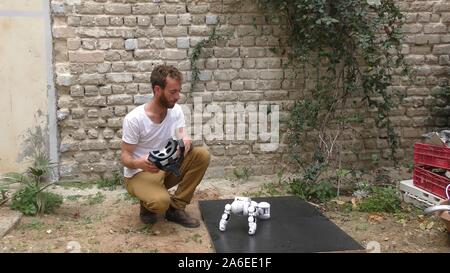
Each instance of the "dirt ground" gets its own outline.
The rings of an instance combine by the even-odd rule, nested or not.
[[[197,229],[188,229],[173,223],[165,221],[161,216],[158,222],[152,226],[141,224],[138,217],[139,204],[127,195],[124,189],[118,189],[111,191],[94,187],[81,189],[69,187],[56,186],[51,190],[65,195],[63,204],[55,213],[38,217],[24,216],[18,226],[0,240],[0,252],[99,252],[103,253],[132,252],[183,252],[187,253],[194,252],[202,253],[215,252],[204,223]],[[420,210],[408,204],[403,204],[404,208],[402,212],[397,214],[377,213],[364,213],[352,210],[346,211],[342,205],[351,202],[349,196],[331,201],[319,208],[329,219],[371,252],[450,252],[450,238],[444,226],[436,216],[423,216]],[[246,182],[221,179],[205,180],[196,192],[192,204],[187,207],[187,212],[200,219],[198,200],[207,200],[232,197],[238,195],[250,195],[259,191],[263,183],[276,181],[277,177],[252,177]]]

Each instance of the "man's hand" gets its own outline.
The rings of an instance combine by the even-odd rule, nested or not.
[[[190,150],[191,149],[192,141],[188,138],[183,138],[184,145],[185,147],[184,156],[186,156]]]
[[[148,172],[155,173],[159,172],[159,170],[153,163],[149,161],[147,156],[143,156],[139,158],[134,160],[134,163],[136,167]]]

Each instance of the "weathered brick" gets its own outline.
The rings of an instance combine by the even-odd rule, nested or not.
[[[92,128],[88,130],[87,135],[89,139],[96,139],[98,138],[98,134],[99,134],[98,130],[94,129],[92,129]]]
[[[137,18],[135,17],[124,17],[124,25],[127,26],[131,27],[136,26],[137,22]]]
[[[148,94],[146,95],[137,95],[133,96],[134,102],[135,105],[139,105],[149,102],[153,96],[153,94]]]
[[[122,26],[124,22],[123,21],[123,17],[119,16],[114,16],[110,18],[110,25],[113,26]]]
[[[87,117],[90,118],[98,118],[99,116],[99,110],[95,108],[92,108],[88,110],[87,113]]]
[[[239,49],[235,48],[218,48],[214,49],[214,56],[217,58],[226,58],[239,57]]]
[[[74,38],[76,37],[76,33],[75,28],[71,27],[53,27],[53,37],[56,38]]]
[[[209,5],[207,4],[199,4],[189,3],[187,7],[187,10],[192,14],[203,14],[208,12],[209,10]]]
[[[428,24],[424,26],[424,32],[425,34],[432,33],[447,33],[447,26],[443,24],[437,23],[439,24]]]
[[[107,123],[108,127],[113,128],[120,128],[122,127],[123,119],[124,118],[109,118],[107,121]]]
[[[86,106],[106,106],[106,98],[104,97],[94,97],[90,98],[87,98],[83,99],[83,104]]]
[[[95,25],[97,26],[101,26],[105,27],[109,26],[109,22],[110,22],[108,17],[106,16],[96,16],[94,17],[95,21]]]
[[[96,41],[97,43],[96,39],[88,39],[84,38],[86,39],[82,39],[82,48],[85,49],[90,50],[94,50],[96,47]]]
[[[177,48],[181,49],[185,49],[189,48],[189,38],[187,37],[180,37],[182,38],[177,38]]]
[[[281,88],[281,81],[279,80],[261,80],[257,82],[257,89],[264,90],[276,90]]]
[[[107,145],[106,141],[102,140],[85,140],[80,143],[80,146],[81,150],[85,151],[86,150],[102,150],[106,149]]]
[[[266,80],[270,80],[283,79],[284,75],[283,70],[261,70],[263,71],[259,71],[258,76],[261,79]]]
[[[83,86],[78,85],[74,85],[70,87],[70,96],[75,97],[83,97],[84,95],[84,90]]]
[[[162,58],[168,60],[182,60],[187,58],[187,51],[185,50],[174,50],[170,49],[162,52]]]
[[[150,3],[138,3],[140,4],[136,4],[132,5],[132,12],[133,14],[142,15],[147,15],[158,14],[159,12],[159,6],[158,4]]]
[[[106,139],[111,139],[113,138],[115,133],[112,129],[108,128],[105,128],[102,133],[103,137]]]
[[[106,78],[107,82],[112,83],[123,83],[132,82],[133,80],[133,75],[128,73],[110,73],[106,75]]]
[[[152,23],[153,25],[158,27],[166,25],[165,24],[165,16],[163,15],[154,15],[156,16],[152,16]]]
[[[243,92],[239,94],[239,101],[258,101],[262,99],[263,98],[263,94],[259,92]]]
[[[217,81],[231,81],[237,78],[238,76],[238,72],[235,70],[218,70],[214,71],[214,79]]]
[[[445,44],[443,45],[435,45],[433,48],[433,54],[437,54],[438,55],[443,54],[447,54],[447,56],[450,52],[450,44]]]
[[[209,25],[217,25],[218,23],[218,16],[216,15],[207,15],[206,18],[206,24]]]
[[[171,26],[178,25],[178,15],[172,14],[167,14],[169,15],[165,15],[165,24]]]
[[[70,50],[76,50],[80,48],[81,46],[81,39],[77,38],[70,38],[68,39],[67,40],[67,49]]]
[[[83,74],[79,76],[79,84],[87,84],[92,85],[103,84],[105,81],[105,75],[101,74]]]
[[[150,22],[150,17],[146,16],[139,16],[137,19],[137,24],[140,26],[149,26],[151,21]]]
[[[98,94],[98,87],[96,86],[85,86],[84,90],[85,96],[97,96]]]
[[[94,16],[81,16],[80,25],[83,26],[94,26],[96,25],[96,21]],[[109,18],[108,20],[108,25],[109,23]]]
[[[194,25],[201,25],[205,24],[205,15],[197,14],[192,14],[191,17],[191,24]]]
[[[434,11],[437,12],[450,12],[450,3],[447,3],[444,1],[440,2],[439,4],[439,2],[434,5]]]
[[[124,94],[119,94],[121,95],[112,95],[108,96],[107,103],[109,105],[123,105],[132,104],[133,102],[133,96]]]
[[[114,115],[117,117],[122,117],[126,115],[127,113],[127,107],[125,106],[115,106],[114,109]]]
[[[189,35],[196,36],[208,36],[211,30],[209,27],[205,26],[190,26],[189,29]]]
[[[122,15],[126,15],[131,14],[131,5],[129,4],[114,4],[110,3],[105,5],[105,13],[107,14],[111,14],[118,15],[118,14]]]
[[[187,27],[183,26],[172,27],[170,26],[166,26],[162,28],[162,33],[164,37],[179,37],[186,36],[188,32],[187,31]]]
[[[80,25],[81,17],[79,16],[68,16],[67,19],[67,24],[70,26],[78,26]]]
[[[191,24],[192,18],[191,14],[183,14],[179,15],[179,24],[182,25],[186,26]]]
[[[125,41],[125,49],[128,50],[132,50],[137,49],[138,45],[138,43],[137,39],[128,39],[126,40]]]
[[[264,94],[264,99],[267,100],[283,100],[287,98],[288,96],[288,91],[278,90],[276,91],[265,91]]]
[[[242,48],[240,54],[241,57],[250,58],[256,58],[265,57],[266,55],[266,49],[264,48]]]
[[[69,52],[69,61],[77,63],[99,63],[104,61],[105,59],[105,53],[102,51],[88,51],[90,52],[82,51],[79,51],[75,52]]]

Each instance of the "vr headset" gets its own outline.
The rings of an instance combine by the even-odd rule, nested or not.
[[[179,140],[170,139],[164,149],[149,152],[148,160],[157,166],[161,170],[168,172],[172,172],[175,176],[180,176],[180,169],[181,163],[184,158],[184,154],[185,148],[183,140],[179,139]],[[179,147],[179,153],[177,151]]]

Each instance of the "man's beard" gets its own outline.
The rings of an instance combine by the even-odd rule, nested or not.
[[[166,108],[173,108],[175,104],[176,103],[170,103],[167,99],[164,94],[160,97],[159,101],[160,105],[161,105]]]

